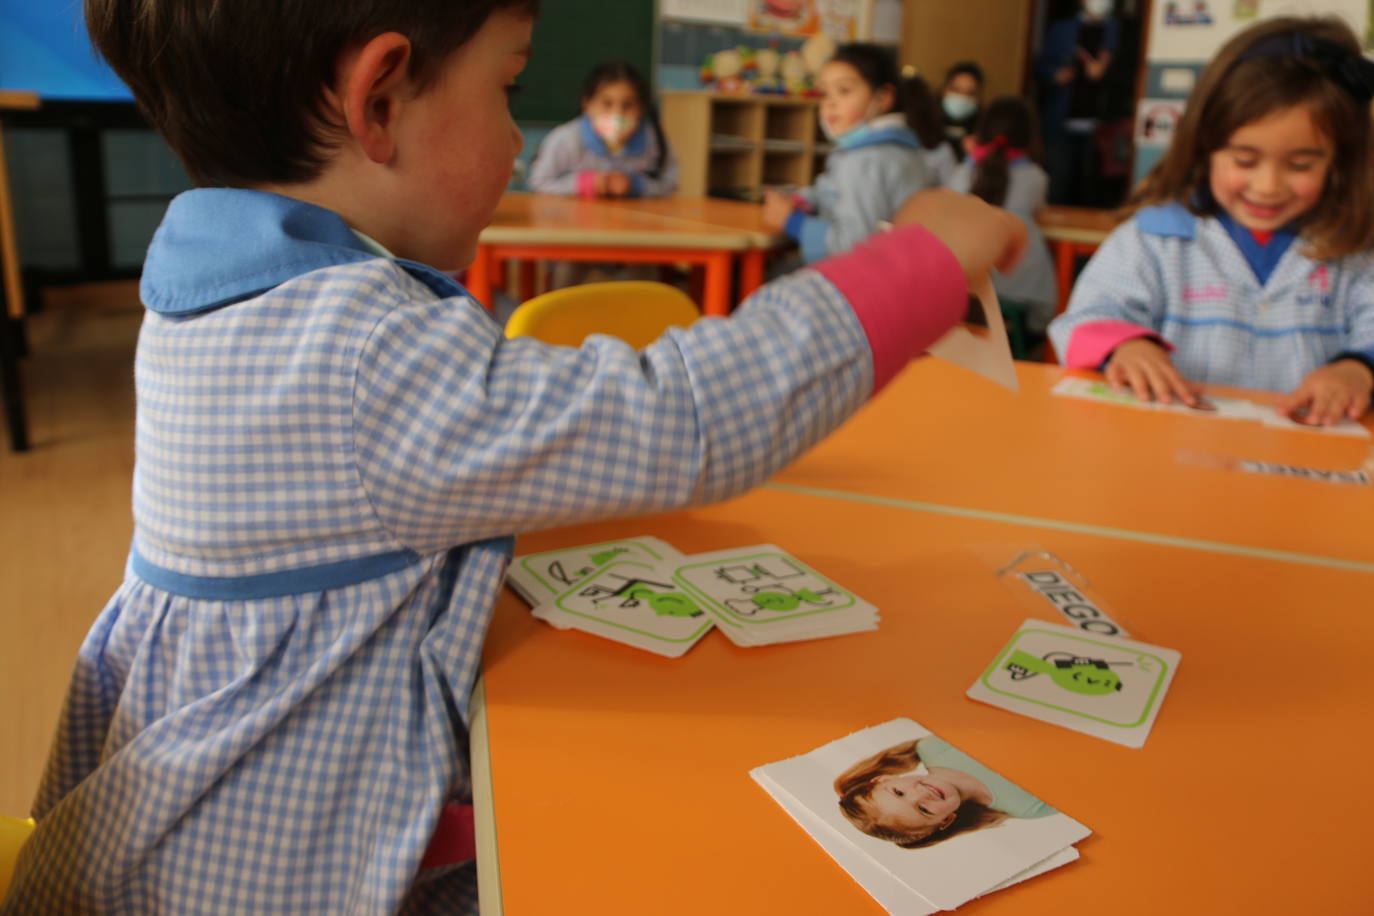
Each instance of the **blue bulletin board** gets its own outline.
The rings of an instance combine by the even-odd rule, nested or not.
[[[0,89],[36,91],[44,100],[104,101],[128,102],[133,100],[129,90],[96,55],[89,42],[84,25],[81,0],[0,0]]]

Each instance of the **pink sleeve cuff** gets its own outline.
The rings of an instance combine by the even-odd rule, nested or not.
[[[1156,340],[1168,351],[1172,351],[1174,346],[1151,329],[1129,322],[1117,320],[1105,320],[1085,323],[1073,329],[1064,358],[1064,365],[1071,368],[1086,368],[1097,369],[1108,357],[1115,348],[1130,340],[1146,337]]]
[[[594,198],[598,195],[596,186],[598,173],[594,170],[585,170],[577,173],[577,192],[581,197],[590,198]]]
[[[803,195],[799,193],[793,193],[791,196],[791,201],[794,209],[800,210],[809,215],[813,214],[814,210],[809,200]]]
[[[922,353],[965,315],[968,298],[966,282],[959,262],[939,239],[919,225],[906,225],[890,232],[875,234],[846,253],[820,261],[811,266],[836,286],[849,302],[864,329],[873,354],[873,393],[877,393],[914,357]]]

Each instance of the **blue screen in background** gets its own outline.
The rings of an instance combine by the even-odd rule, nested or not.
[[[94,53],[86,33],[80,0],[0,0],[0,88],[37,91],[44,100],[132,101],[130,91]]]

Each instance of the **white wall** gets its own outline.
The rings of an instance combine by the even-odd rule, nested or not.
[[[1148,60],[1189,61],[1203,62],[1210,58],[1233,34],[1254,23],[1256,19],[1234,19],[1235,0],[1211,0],[1207,4],[1214,22],[1210,25],[1165,25],[1164,18],[1168,0],[1153,0],[1147,56]],[[1259,19],[1280,15],[1298,15],[1335,14],[1345,19],[1363,41],[1370,10],[1368,0],[1259,0]],[[1186,11],[1192,8],[1192,0],[1177,0],[1179,7]]]

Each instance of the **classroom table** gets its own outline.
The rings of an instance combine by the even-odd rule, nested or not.
[[[751,768],[811,750],[859,729],[905,715],[1095,830],[1080,846],[1081,861],[961,907],[971,915],[1109,911],[1115,916],[1164,913],[1368,913],[1374,894],[1361,881],[1374,799],[1364,785],[1374,744],[1366,724],[1374,693],[1366,653],[1374,641],[1374,574],[934,513],[902,506],[831,500],[764,487],[722,505],[669,515],[583,526],[520,538],[522,553],[651,533],[689,553],[773,541],[878,606],[883,617],[877,631],[788,645],[740,649],[713,632],[680,659],[672,660],[539,622],[511,592],[502,594],[489,634],[474,740],[483,913],[878,914],[881,908],[747,775]],[[1004,585],[994,570],[1033,543],[1072,565],[1136,638],[1182,651],[1180,667],[1146,745],[1134,750],[977,703],[963,694],[1024,619],[1059,620]]]
[[[1036,221],[1050,247],[1055,263],[1059,299],[1056,314],[1065,311],[1075,277],[1075,262],[1078,257],[1091,255],[1119,221],[1115,211],[1093,208],[1062,206],[1047,206],[1037,212]]]
[[[1365,724],[1374,694],[1365,653],[1374,642],[1374,488],[1248,474],[1178,461],[1187,449],[1330,467],[1355,464],[1369,443],[1217,419],[1138,411],[1049,396],[1060,371],[1021,363],[1019,398],[936,360],[922,360],[828,440],[763,487],[713,507],[524,535],[521,554],[648,533],[688,553],[774,542],[879,607],[883,621],[875,632],[789,645],[739,649],[715,632],[674,661],[539,622],[512,592],[501,595],[490,631],[472,723],[484,913],[879,913],[879,907],[747,776],[749,771],[894,717],[909,716],[1093,829],[1078,862],[962,907],[969,913],[1044,913],[1106,908],[1113,912],[1369,913],[1374,896],[1360,881],[1374,798],[1363,785],[1374,743]],[[1006,586],[995,570],[1031,548],[1049,551],[1074,568],[1135,638],[1182,651],[1180,669],[1145,748],[1133,750],[976,703],[963,694],[1024,618],[1059,621],[1050,606]]]
[[[10,444],[15,451],[27,450],[28,433],[19,367],[19,336],[18,323],[24,316],[23,290],[14,227],[13,212],[3,131],[3,112],[34,110],[40,105],[39,95],[32,92],[0,89],[0,392]]]
[[[466,287],[478,301],[490,305],[492,288],[505,260],[550,260],[663,264],[685,263],[705,267],[704,315],[727,315],[732,307],[731,283],[734,264],[740,263],[740,300],[762,285],[766,252],[787,244],[786,236],[768,230],[762,223],[762,207],[750,203],[705,198],[627,199],[585,199],[519,192],[504,194],[489,226],[481,232],[476,259],[468,269]]]
[[[1226,459],[1254,460],[1329,470],[1355,470],[1369,459],[1374,440],[1338,437],[1309,431],[1273,429],[1256,422],[1220,419],[1202,412],[1179,415],[1102,404],[1050,394],[1053,387],[1066,374],[1099,379],[1097,374],[1032,363],[1016,363],[1021,393],[1015,394],[940,360],[915,361],[842,429],[778,475],[775,483],[815,495],[895,501],[1114,536],[1122,528],[1167,543],[1183,540],[1205,541],[1215,548],[1374,567],[1374,489],[1238,472],[1213,466]],[[1273,402],[1277,394],[1213,387],[1211,393],[1239,395],[1258,402]],[[1374,414],[1363,422],[1374,429]]]

